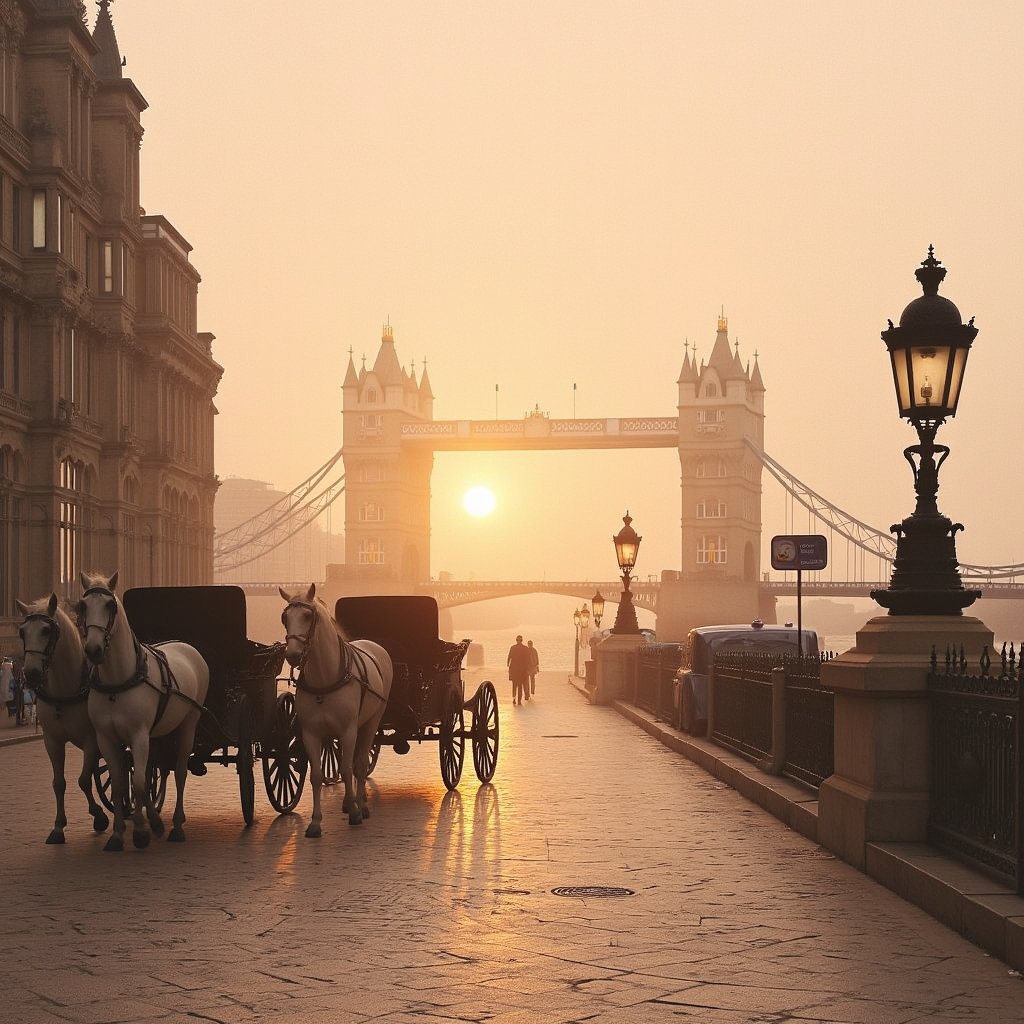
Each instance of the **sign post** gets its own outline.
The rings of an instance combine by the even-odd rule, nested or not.
[[[798,655],[802,656],[802,569],[819,570],[827,567],[827,538],[821,535],[776,535],[771,542],[771,564],[773,569],[785,571],[796,570],[797,599]]]

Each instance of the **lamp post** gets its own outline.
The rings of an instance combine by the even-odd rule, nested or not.
[[[591,600],[591,606],[593,611],[593,615],[595,623],[595,628],[600,629],[602,619],[604,612],[605,600],[598,589]]]
[[[581,614],[579,609],[574,609],[573,616],[573,621],[575,629],[574,648],[574,677],[579,677],[579,647],[581,619]]]
[[[913,471],[917,501],[913,514],[890,528],[898,540],[889,588],[871,592],[871,597],[892,615],[959,615],[980,596],[980,591],[965,589],[959,574],[954,535],[964,527],[941,514],[937,509],[938,472],[950,449],[935,442],[937,428],[956,412],[969,349],[978,332],[973,316],[965,326],[955,303],[936,293],[946,274],[930,245],[927,257],[914,273],[925,292],[904,309],[897,327],[889,320],[889,328],[881,333],[890,354],[900,417],[908,419],[915,427],[920,441],[903,452]]]
[[[623,588],[612,633],[620,635],[636,635],[640,632],[630,590],[631,573],[635,565],[639,546],[642,539],[631,527],[632,520],[628,512],[623,518],[624,526],[613,538],[618,566],[622,572]]]

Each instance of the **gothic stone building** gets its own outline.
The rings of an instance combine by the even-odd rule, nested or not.
[[[139,206],[139,154],[145,98],[124,74],[107,0],[102,0],[94,31],[87,30],[84,4],[71,0],[0,0],[0,637],[12,638],[17,622],[14,602],[50,592],[74,597],[80,569],[119,570],[122,590],[134,585],[205,583],[212,578],[213,505],[217,481],[213,469],[213,401],[222,371],[210,354],[213,336],[196,331],[197,274],[188,257],[192,247],[165,217],[145,214]]]

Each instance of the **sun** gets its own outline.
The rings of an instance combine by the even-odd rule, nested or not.
[[[496,498],[493,492],[487,487],[478,485],[469,489],[463,497],[463,506],[470,515],[476,517],[484,517],[490,515],[496,507]]]

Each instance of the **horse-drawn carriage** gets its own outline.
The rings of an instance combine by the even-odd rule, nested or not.
[[[229,586],[135,588],[124,593],[124,610],[136,637],[145,645],[180,639],[200,651],[210,670],[210,685],[188,766],[192,774],[205,775],[210,764],[236,767],[243,818],[248,825],[255,819],[255,762],[260,759],[267,797],[276,811],[283,814],[297,807],[305,783],[307,763],[295,720],[295,701],[292,693],[278,693],[278,680],[284,657],[284,644],[262,645],[247,638],[245,595],[239,587]],[[169,744],[153,743],[149,768],[150,792],[158,806],[163,802],[168,774],[173,769],[174,753]],[[101,765],[97,785],[101,799],[111,809],[107,766]]]
[[[346,637],[371,639],[387,651],[393,663],[393,677],[388,702],[378,729],[370,760],[371,772],[381,747],[390,747],[400,754],[408,753],[411,743],[438,742],[441,777],[449,791],[458,785],[462,772],[467,739],[471,743],[475,773],[481,782],[490,782],[496,767],[499,742],[498,702],[493,684],[485,680],[467,700],[460,669],[470,640],[453,643],[439,639],[438,607],[433,597],[421,596],[341,597],[335,604],[334,618]],[[325,747],[325,766],[334,753]]]

